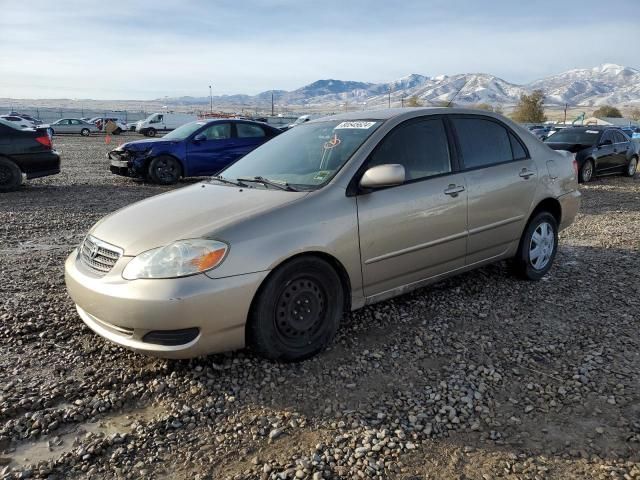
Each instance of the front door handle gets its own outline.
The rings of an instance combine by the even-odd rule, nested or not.
[[[457,197],[459,193],[464,191],[465,187],[460,185],[450,184],[447,189],[444,190],[444,193],[452,197]]]
[[[523,168],[519,174],[519,176],[525,179],[528,179],[536,174],[534,171],[529,170],[525,168]]]

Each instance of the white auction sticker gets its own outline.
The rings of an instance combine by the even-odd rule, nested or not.
[[[368,129],[372,127],[377,122],[365,121],[346,121],[348,122],[343,122],[336,126],[335,129]]]
[[[591,134],[597,134],[600,132],[596,130],[586,130],[586,133]]]

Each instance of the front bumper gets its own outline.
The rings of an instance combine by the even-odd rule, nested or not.
[[[107,157],[110,161],[110,170],[113,174],[131,177],[144,177],[144,157],[134,157],[130,152],[122,150],[112,150],[107,155]]]
[[[268,272],[261,272],[218,279],[212,279],[203,274],[174,279],[147,279],[131,281],[124,280],[121,275],[123,268],[132,257],[121,257],[110,272],[102,277],[96,276],[82,264],[75,249],[67,260],[65,266],[65,280],[69,294],[75,303],[80,317],[94,332],[115,343],[138,352],[166,358],[188,358],[242,348],[245,343],[245,327],[252,299]],[[187,337],[186,343],[168,344],[150,343],[149,338],[164,333],[175,338],[174,331],[194,331],[198,333]]]

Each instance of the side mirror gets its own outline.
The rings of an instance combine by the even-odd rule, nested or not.
[[[360,181],[359,185],[364,188],[374,188],[394,186],[404,183],[405,179],[405,171],[404,166],[397,164],[385,164],[370,168],[366,170]]]
[[[196,142],[200,142],[208,140],[207,139],[206,135],[205,135],[201,133],[195,136],[193,140]]]
[[[614,143],[609,139],[607,139],[600,143],[600,146],[612,145]]]

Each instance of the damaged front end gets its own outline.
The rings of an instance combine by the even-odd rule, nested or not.
[[[110,170],[113,174],[136,178],[144,178],[147,174],[147,165],[151,148],[140,150],[131,150],[121,146],[106,154],[110,161]]]

